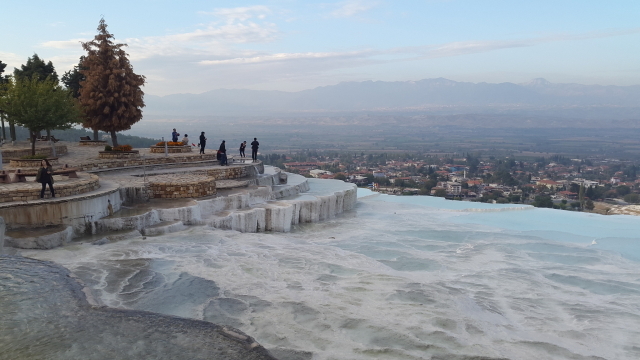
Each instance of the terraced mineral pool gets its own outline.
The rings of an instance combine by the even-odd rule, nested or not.
[[[509,205],[496,205],[449,201],[431,197],[377,195],[362,190],[356,209],[332,220],[298,227],[290,233],[242,233],[195,227],[178,233],[141,240],[123,241],[98,247],[86,244],[47,251],[23,251],[25,255],[60,263],[85,282],[98,302],[116,308],[144,310],[231,325],[255,337],[257,341],[284,359],[481,359],[640,359],[640,217],[596,215]],[[312,194],[321,190],[312,183]]]

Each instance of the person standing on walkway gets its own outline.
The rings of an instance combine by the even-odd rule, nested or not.
[[[252,150],[252,158],[253,162],[256,162],[257,160],[257,156],[259,145],[259,141],[258,143],[257,138],[254,138],[254,140],[251,144]]]
[[[204,151],[206,143],[207,138],[205,136],[205,132],[203,131],[200,136],[199,138],[200,154],[204,154]]]
[[[220,155],[220,164],[221,166],[228,165],[227,161],[226,150],[225,140],[223,140],[220,146],[218,151]]]
[[[40,182],[42,185],[40,196],[41,200],[43,198],[47,183],[49,185],[49,189],[51,193],[51,197],[55,199],[55,193],[53,187],[53,171],[52,167],[49,162],[45,158],[41,162],[41,167],[38,171],[36,177],[36,182]]]
[[[171,133],[172,138],[172,142],[178,142],[178,139],[180,135],[176,130],[174,127],[172,134]]]
[[[241,158],[245,158],[246,157],[245,152],[246,145],[246,141],[245,141],[243,142],[242,142],[239,149]]]

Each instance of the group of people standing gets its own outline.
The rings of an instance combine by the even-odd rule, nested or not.
[[[257,154],[259,146],[259,141],[258,143],[257,138],[254,138],[254,141],[249,145],[251,145],[252,153],[252,161],[255,162],[257,161]],[[246,158],[245,151],[247,144],[246,140],[240,144],[240,150],[239,148],[241,158]]]
[[[228,165],[227,161],[226,148],[226,143],[223,139],[217,152],[217,159],[220,163],[220,165]],[[254,141],[250,143],[252,152],[252,161],[255,162],[257,161],[257,156],[259,145],[258,139],[254,137]],[[200,154],[204,154],[204,150],[206,145],[207,137],[206,139],[204,130],[199,137],[199,141],[198,145],[200,148]],[[245,151],[247,145],[247,141],[243,141],[240,145],[239,152],[242,159],[246,158]],[[172,134],[172,141],[177,142],[180,135],[174,127]],[[189,143],[188,135],[186,133],[182,141],[183,144],[188,145]]]

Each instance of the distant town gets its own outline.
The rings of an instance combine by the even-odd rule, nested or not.
[[[306,151],[293,154],[269,154],[262,157],[264,162],[308,177],[348,181],[381,193],[397,195],[426,195],[442,197],[453,200],[489,202],[494,203],[523,203],[535,206],[569,210],[595,210],[597,201],[617,205],[635,204],[640,202],[640,180],[637,175],[639,164],[629,160],[590,158],[570,158],[559,155],[527,159],[484,157],[472,154],[395,154],[381,153],[373,154]]]

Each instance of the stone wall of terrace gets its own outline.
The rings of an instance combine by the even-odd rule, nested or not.
[[[216,160],[216,154],[211,154],[197,155],[193,155],[185,155],[181,156],[177,155],[167,157],[163,156],[154,157],[122,159],[98,159],[72,164],[74,167],[84,171],[137,166],[148,165],[177,164]]]
[[[185,174],[163,174],[149,177],[149,183],[148,187],[154,198],[199,198],[214,195],[216,194],[216,183],[214,178],[205,175]]]
[[[68,178],[60,176],[54,176],[54,189],[57,197],[61,198],[93,191],[100,188],[99,179],[96,175],[85,173],[78,173],[78,178]],[[3,184],[0,185],[0,203],[18,201],[27,201],[40,199],[41,184],[33,181],[19,183]],[[50,194],[48,187],[45,192],[45,198],[50,198]]]
[[[134,151],[100,151],[99,154],[99,158],[102,159],[124,159],[139,158],[140,156],[139,152],[136,150]]]
[[[10,165],[17,168],[37,168],[41,166],[42,159],[11,159],[10,161]],[[51,158],[46,160],[53,166],[58,164],[58,158]]]
[[[22,157],[31,155],[31,148],[24,148],[22,149],[2,149],[2,163],[8,163],[12,159],[17,159]],[[40,143],[36,148],[36,154],[43,155],[52,156],[52,150],[50,146],[45,146],[41,147]],[[56,156],[67,154],[67,145],[54,145],[56,150]]]
[[[167,152],[170,153],[181,153],[192,152],[192,147],[189,145],[185,146],[167,146]],[[151,146],[150,149],[151,153],[164,153],[165,151],[165,147],[163,146]]]
[[[262,162],[257,162],[255,163],[235,163],[229,166],[225,166],[204,170],[198,170],[191,173],[205,175],[207,175],[217,180],[221,180],[236,179],[251,176],[256,176],[264,172],[264,166]]]
[[[100,146],[104,147],[104,146],[108,145],[108,142],[104,140],[80,140],[79,143],[80,146]]]

